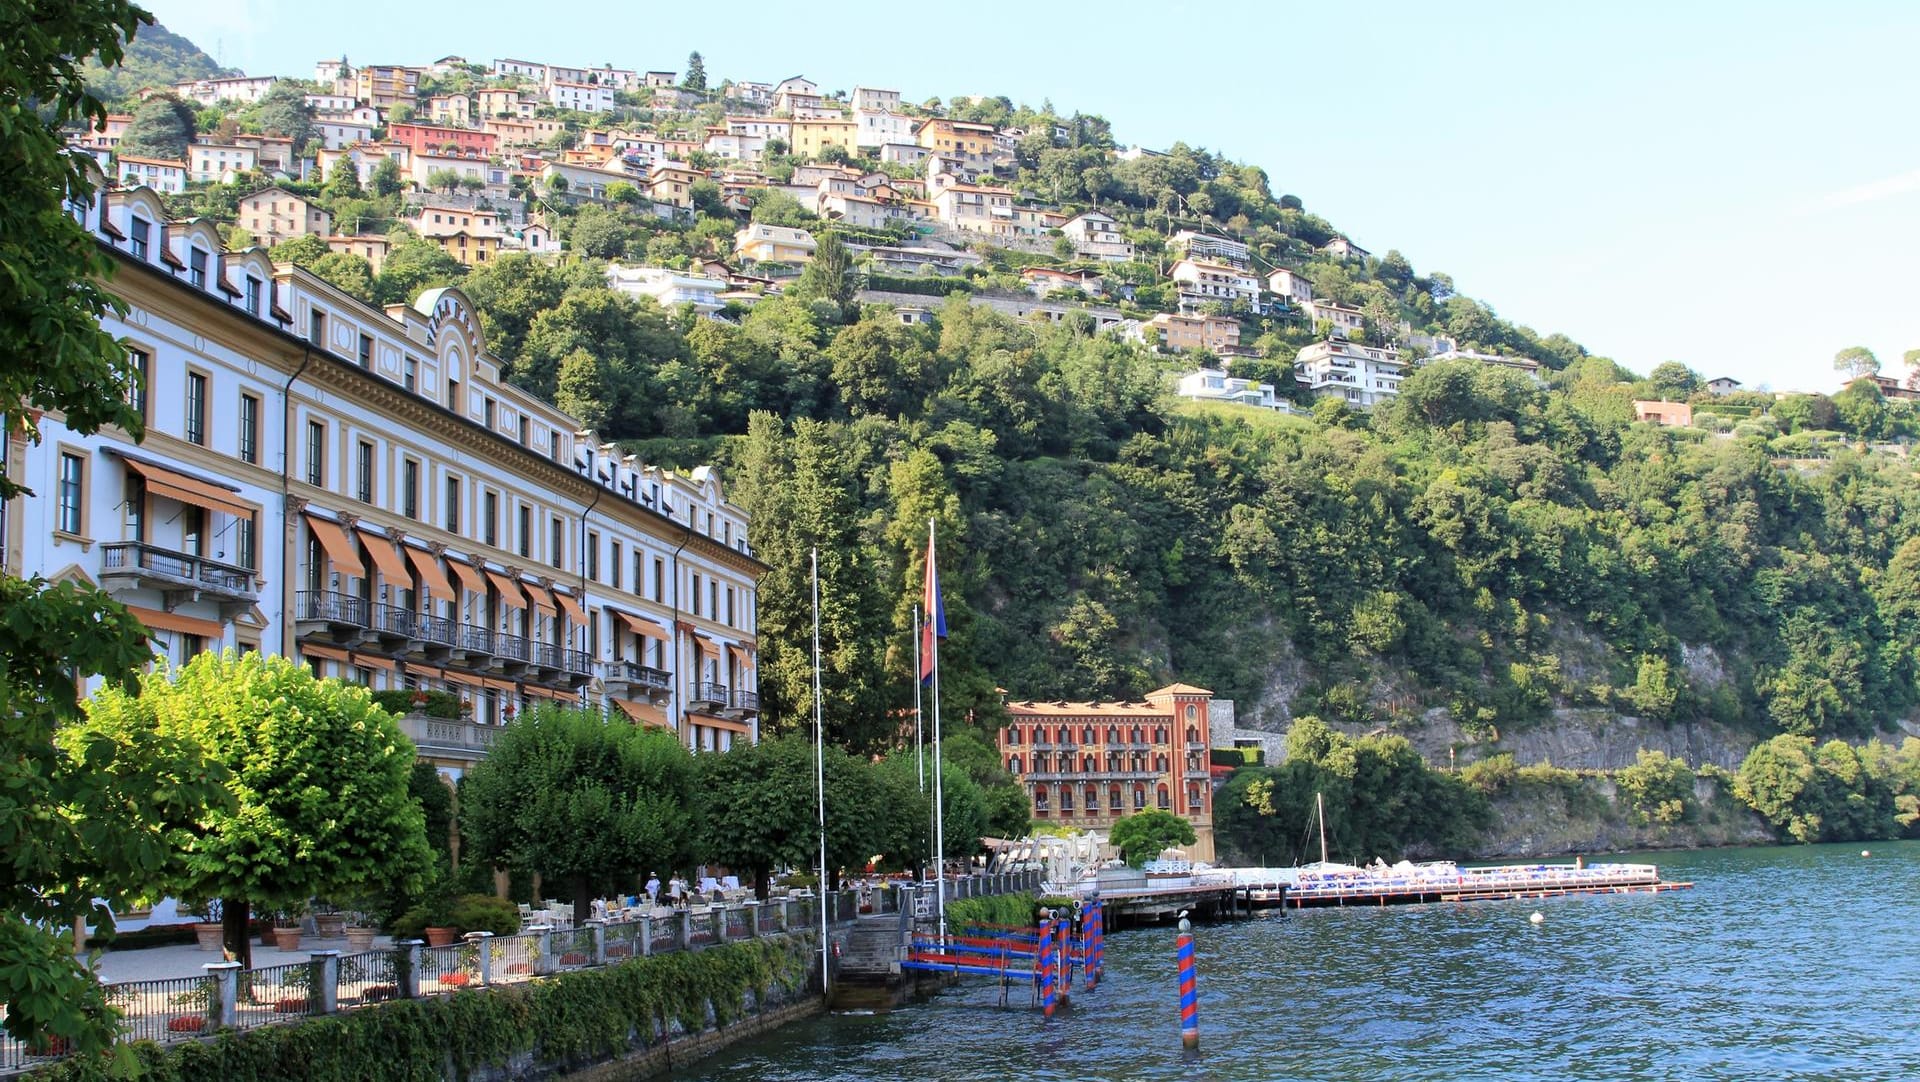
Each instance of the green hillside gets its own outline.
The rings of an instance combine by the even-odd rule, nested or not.
[[[111,68],[101,66],[95,57],[89,57],[82,68],[89,91],[111,107],[128,103],[143,88],[151,86],[166,87],[177,81],[240,74],[235,70],[222,68],[206,53],[191,41],[157,23],[140,29],[128,46],[122,62]]]

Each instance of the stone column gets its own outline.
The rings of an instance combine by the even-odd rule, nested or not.
[[[488,931],[467,932],[463,938],[475,949],[477,957],[478,981],[481,987],[493,985],[492,966],[492,954],[489,941],[495,934]]]
[[[607,965],[605,932],[607,923],[603,920],[591,919],[585,923],[591,932],[593,941],[593,949],[592,958],[594,967]]]
[[[237,1023],[237,976],[242,968],[240,962],[224,962],[204,964],[209,984],[208,1015],[212,1027],[223,1029],[233,1028]]]
[[[395,944],[395,963],[400,968],[398,993],[401,997],[411,999],[420,997],[420,976],[423,942],[419,940],[404,940]]]
[[[330,1014],[338,1012],[338,991],[340,951],[335,950],[310,951],[308,1005],[310,1013]]]

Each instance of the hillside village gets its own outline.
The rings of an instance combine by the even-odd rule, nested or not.
[[[1505,324],[1440,273],[1420,277],[1397,251],[1377,257],[1285,195],[1270,194],[1265,173],[1179,144],[1165,152],[1116,144],[1104,119],[978,97],[914,103],[894,88],[827,89],[800,74],[776,81],[725,80],[711,86],[697,52],[684,72],[581,66],[506,57],[479,62],[451,55],[423,65],[318,61],[309,80],[233,74],[142,89],[142,103],[173,96],[194,112],[193,135],[176,156],[152,157],[121,146],[140,111],[118,113],[76,141],[120,184],[142,184],[174,198],[182,216],[207,216],[229,227],[230,246],[265,245],[300,263],[339,254],[317,271],[353,293],[381,275],[393,247],[417,237],[448,257],[439,278],[516,253],[550,257],[568,247],[610,260],[609,287],[710,318],[727,319],[792,283],[830,235],[844,246],[858,275],[858,301],[889,305],[903,323],[928,322],[942,298],[955,295],[1020,319],[1050,322],[1087,319],[1095,330],[1191,360],[1175,383],[1181,397],[1291,412],[1326,397],[1363,409],[1394,397],[1412,365],[1460,359],[1540,377],[1586,355],[1576,343]],[[1724,431],[1783,396],[1741,395],[1738,380],[1692,378],[1635,407],[1640,419],[1692,425],[1688,396],[1709,404],[1707,423]],[[645,243],[624,245],[580,226],[582,208],[613,211],[651,231]],[[1909,383],[1874,375],[1885,398],[1920,398]],[[441,284],[430,267],[411,285]]]

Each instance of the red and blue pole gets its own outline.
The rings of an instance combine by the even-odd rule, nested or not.
[[[1184,1049],[1190,1051],[1198,1050],[1199,1032],[1197,1018],[1197,984],[1193,938],[1190,932],[1190,922],[1183,918],[1180,922],[1176,945],[1176,958],[1179,986],[1181,1040]]]
[[[1102,946],[1102,914],[1101,903],[1096,900],[1090,903],[1085,913],[1083,932],[1083,965],[1086,987],[1090,990],[1097,985],[1099,978],[1100,957]]]
[[[1073,921],[1069,915],[1057,921],[1056,932],[1060,962],[1060,975],[1057,982],[1059,1006],[1066,1006],[1070,997],[1073,980],[1074,952]]]
[[[1053,930],[1053,923],[1050,917],[1043,917],[1038,928],[1039,976],[1043,1016],[1050,1018],[1056,1007],[1055,972],[1055,952]]]

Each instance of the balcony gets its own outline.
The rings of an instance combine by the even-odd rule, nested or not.
[[[672,676],[668,672],[623,659],[602,662],[601,671],[608,695],[614,698],[629,699],[643,698],[655,705],[662,705],[670,698],[672,690]]]
[[[688,705],[690,709],[712,712],[716,712],[726,707],[730,700],[728,688],[722,684],[707,682],[693,684]]]
[[[744,719],[757,715],[759,711],[758,696],[756,692],[735,689],[731,691],[726,711],[730,716],[740,719]]]
[[[360,596],[331,591],[299,591],[296,595],[296,634],[303,639],[320,639],[347,646],[357,645],[370,634],[369,602]]]
[[[430,717],[423,714],[410,713],[398,718],[401,731],[411,739],[422,756],[476,762],[483,758],[487,750],[503,729],[498,726],[485,726],[466,721]]]
[[[210,599],[222,602],[224,616],[227,605],[238,611],[260,600],[253,571],[138,541],[106,543],[102,545],[101,585],[111,593],[118,587],[127,589],[146,588],[158,589],[167,595],[169,608],[183,601]]]

